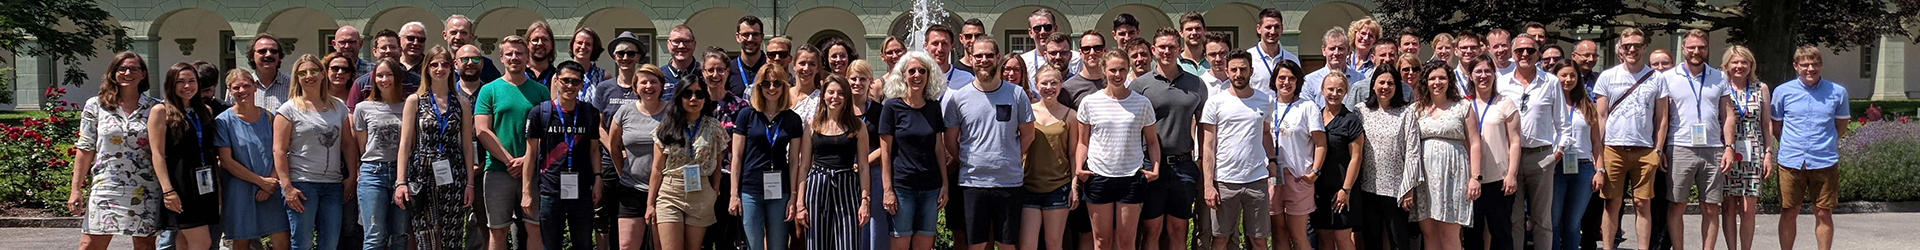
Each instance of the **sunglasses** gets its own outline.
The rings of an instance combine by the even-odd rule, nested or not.
[[[983,35],[984,34],[974,33],[972,34],[961,34],[960,37],[964,39],[975,39]]]
[[[1104,50],[1106,49],[1106,45],[1084,45],[1079,47],[1080,51],[1100,50]]]
[[[280,51],[276,49],[257,49],[253,52],[259,54],[281,54],[281,51]]]
[[[910,74],[928,74],[929,71],[926,69],[910,69],[906,71]]]
[[[768,55],[767,56],[772,59],[783,59],[789,57],[790,53],[791,52],[785,51],[767,51]]]
[[[709,96],[706,91],[695,90],[693,91],[683,91],[685,92],[689,92],[691,93],[681,94],[683,99],[690,100],[708,100]]]
[[[562,84],[571,85],[576,85],[583,84],[585,80],[578,78],[559,78],[554,80]]]
[[[331,66],[328,68],[330,72],[334,72],[339,73],[349,72],[354,69],[354,68],[346,66]]]
[[[422,36],[406,36],[405,39],[406,40],[410,42],[417,43],[422,43],[426,41],[426,38]]]
[[[762,83],[761,85],[765,88],[785,88],[789,85],[787,82],[778,80],[771,80]]]
[[[1621,46],[1628,49],[1641,49],[1645,47],[1645,43],[1633,43],[1631,44],[1622,44]]]
[[[470,64],[483,62],[483,59],[479,57],[465,57],[463,58],[459,58],[460,61],[464,63],[468,63]]]
[[[1043,24],[1041,25],[1035,25],[1030,27],[1029,30],[1040,32],[1047,32],[1054,31],[1056,27],[1054,24]]]
[[[638,55],[641,53],[638,51],[628,50],[626,51],[616,51],[615,50],[614,55],[618,57],[633,57]]]
[[[300,77],[308,77],[320,74],[317,70],[300,70],[295,72],[295,76]]]
[[[1518,55],[1530,55],[1535,54],[1539,52],[1539,49],[1535,48],[1515,48],[1514,53]]]

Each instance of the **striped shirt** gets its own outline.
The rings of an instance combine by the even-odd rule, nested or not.
[[[1155,121],[1155,114],[1148,98],[1138,93],[1130,93],[1126,99],[1115,99],[1101,91],[1082,98],[1077,115],[1079,121],[1090,125],[1090,130],[1086,165],[1092,172],[1105,177],[1124,177],[1133,176],[1135,172],[1141,168],[1145,158],[1145,150],[1141,133],[1143,128],[1152,125]]]

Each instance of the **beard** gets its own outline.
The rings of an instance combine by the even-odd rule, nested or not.
[[[479,75],[481,70],[462,70],[457,74],[461,81],[470,82],[476,82],[480,79]]]

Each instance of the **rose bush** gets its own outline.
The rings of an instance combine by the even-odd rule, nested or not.
[[[23,118],[17,123],[0,123],[0,129],[7,139],[0,141],[0,208],[28,208],[63,213],[64,209],[51,209],[61,206],[68,193],[72,160],[76,151],[71,145],[77,136],[79,105],[61,100],[66,93],[65,88],[53,87],[43,93],[41,108],[47,115]]]

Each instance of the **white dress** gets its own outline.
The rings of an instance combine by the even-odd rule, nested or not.
[[[1418,122],[1420,151],[1412,162],[1417,162],[1416,173],[1405,176],[1407,182],[1405,186],[1411,189],[1408,195],[1414,195],[1415,207],[1409,212],[1413,220],[1431,219],[1443,222],[1464,225],[1469,223],[1473,214],[1472,200],[1468,198],[1465,191],[1471,178],[1467,154],[1466,129],[1470,129],[1463,121],[1471,110],[1468,103],[1464,100],[1446,109],[1430,114],[1422,110]]]

